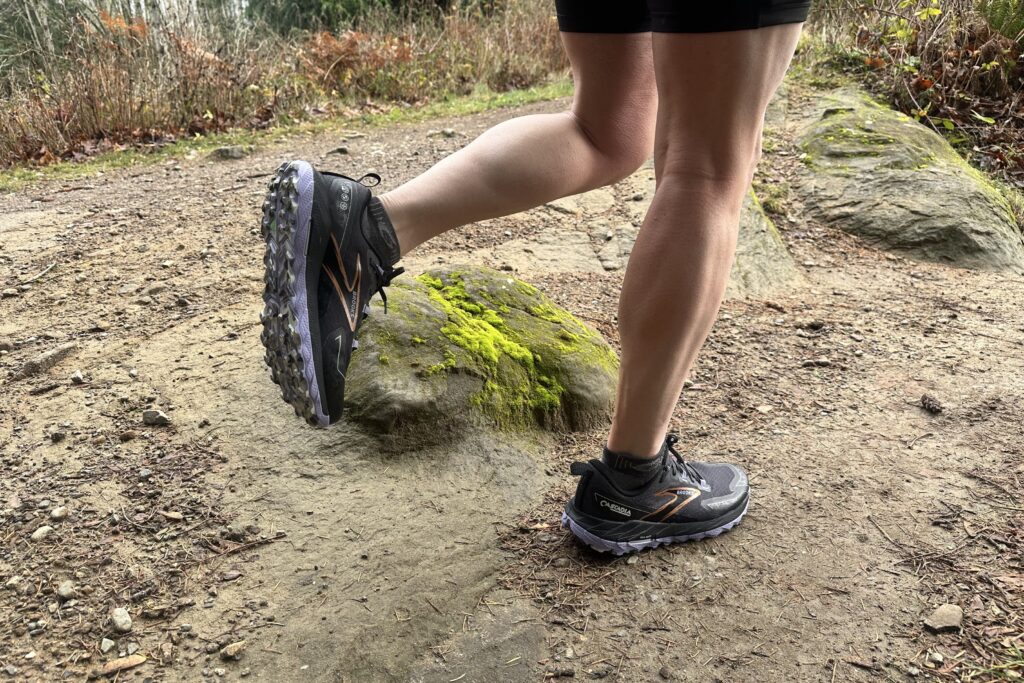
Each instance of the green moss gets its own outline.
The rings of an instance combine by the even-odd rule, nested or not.
[[[390,365],[390,357],[385,354],[378,354],[378,362],[383,365]]]
[[[426,341],[425,339],[419,336],[412,336],[410,340],[413,344],[420,345],[425,343]]]

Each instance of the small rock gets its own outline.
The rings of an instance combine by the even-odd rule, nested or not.
[[[133,430],[127,430],[120,433],[119,436],[119,440],[123,443],[133,440],[139,435]]]
[[[152,471],[146,468],[141,468],[138,474],[139,481],[143,482],[147,482],[151,479],[152,475]]]
[[[69,580],[65,580],[59,584],[56,592],[59,598],[66,601],[74,598],[77,594],[73,581]]]
[[[340,146],[330,150],[329,154],[345,155],[349,155],[349,149],[345,146]]]
[[[925,626],[930,630],[937,633],[960,630],[963,619],[963,609],[957,605],[947,604],[942,605],[934,610],[924,621]]]
[[[672,681],[676,679],[674,672],[666,666],[663,666],[659,671],[659,676],[664,680]]]
[[[102,638],[100,646],[101,653],[106,654],[110,651],[116,646],[116,642],[108,638]]]
[[[191,624],[187,623],[183,623],[179,625],[179,631],[185,633],[189,632],[193,629],[192,628]]]
[[[242,677],[247,677],[251,674],[251,670],[248,668],[246,668],[241,670],[239,674],[241,678]]]
[[[235,160],[244,158],[247,155],[245,149],[239,145],[217,147],[212,154],[215,158],[223,160]]]
[[[569,566],[570,562],[569,558],[565,557],[558,557],[552,562],[552,566],[558,568],[564,568]]]
[[[826,357],[818,357],[820,358],[806,360],[802,363],[802,367],[808,368],[809,367],[828,367],[832,364],[830,359]]]
[[[928,655],[927,661],[937,666],[940,666],[944,664],[944,656],[939,652],[935,651],[931,651]]]
[[[59,430],[51,432],[50,437],[51,442],[56,444],[61,442],[66,439],[66,433],[62,431]]]
[[[922,671],[920,669],[914,666],[910,666],[905,669],[907,675],[911,677],[918,677]]]
[[[551,664],[546,667],[545,671],[548,678],[556,678],[563,677],[570,678],[575,676],[575,669],[571,665]]]
[[[139,651],[140,647],[139,643],[133,642],[129,642],[126,647],[126,652],[128,655],[132,655]]]
[[[635,194],[631,197],[632,200],[637,202],[642,201],[645,197],[644,193],[640,192]]]
[[[4,667],[5,673],[12,677],[16,675],[20,670],[14,665],[9,664]]]
[[[64,506],[59,506],[50,511],[50,519],[54,521],[61,521],[67,518],[68,514],[68,508]]]
[[[160,511],[160,515],[169,521],[175,521],[175,522],[183,520],[183,513],[176,511]]]
[[[5,588],[10,589],[17,589],[21,581],[21,577],[16,575],[8,579],[5,584]]]
[[[136,302],[141,305],[151,305],[154,301],[151,296],[146,295],[141,297]]]
[[[225,582],[234,581],[241,577],[242,573],[238,571],[233,570],[223,573],[220,579]]]
[[[131,631],[132,627],[132,621],[128,611],[124,608],[116,608],[111,613],[110,618],[115,630],[121,633],[127,633]]]
[[[41,541],[45,539],[52,534],[55,528],[45,525],[40,527],[33,532],[31,536],[31,540],[36,541]]]
[[[75,385],[81,385],[85,383],[85,379],[81,370],[76,370],[70,377],[71,383]]]
[[[7,288],[2,291],[2,298],[10,298],[17,297],[19,294],[18,290],[13,288]]]
[[[626,564],[632,565],[637,563],[639,558],[637,554],[631,554],[626,560]]]
[[[170,418],[160,410],[150,409],[144,411],[142,418],[144,424],[152,426],[165,426],[170,424]]]
[[[224,648],[220,650],[220,658],[227,661],[240,659],[246,647],[246,640],[241,640],[236,642],[228,644]]]

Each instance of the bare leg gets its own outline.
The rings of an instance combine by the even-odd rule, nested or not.
[[[799,37],[801,24],[785,24],[754,30],[692,34],[654,33],[654,59],[659,101],[655,149],[657,190],[630,258],[620,299],[619,319],[622,359],[615,413],[608,446],[613,451],[643,457],[658,453],[684,381],[715,320],[727,282],[736,245],[740,208],[760,154],[761,131],[765,109],[785,73]]]
[[[381,197],[398,237],[403,255],[430,238],[467,223],[515,213],[561,197],[606,185],[630,174],[648,158],[652,148],[657,98],[652,57],[651,34],[597,34],[565,33],[561,35],[574,70],[575,94],[571,112],[525,116],[507,121],[485,132],[468,146],[446,158],[416,178]]]

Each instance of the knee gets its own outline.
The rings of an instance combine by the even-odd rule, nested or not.
[[[610,114],[606,113],[595,119],[575,112],[571,113],[577,125],[596,153],[597,162],[595,171],[599,177],[598,185],[606,185],[621,180],[636,171],[650,158],[654,148],[654,135],[656,108],[636,107]]]
[[[686,185],[695,189],[705,188],[719,196],[731,196],[738,200],[742,199],[750,185],[761,156],[761,142],[759,133],[755,135],[741,135],[716,139],[673,138],[669,136],[659,141],[654,153],[656,170],[660,183],[667,182]]]

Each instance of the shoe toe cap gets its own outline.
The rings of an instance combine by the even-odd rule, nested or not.
[[[746,472],[737,466],[724,463],[704,464],[700,469],[711,490],[706,492],[701,502],[703,508],[710,511],[721,513],[745,504],[749,494],[749,481]]]

